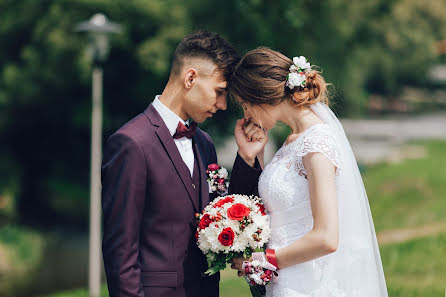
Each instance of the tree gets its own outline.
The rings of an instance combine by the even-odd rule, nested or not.
[[[124,26],[124,33],[113,37],[113,45],[109,61],[105,66],[104,89],[104,140],[114,131],[128,120],[142,111],[163,88],[167,80],[172,53],[183,36],[195,29],[202,28],[220,33],[242,53],[261,45],[268,46],[290,57],[304,55],[312,64],[319,65],[327,81],[334,85],[333,107],[339,115],[361,115],[370,93],[394,95],[405,85],[424,86],[426,69],[438,60],[434,48],[434,41],[445,39],[446,23],[446,5],[445,1],[385,0],[353,1],[339,0],[312,1],[262,0],[230,0],[224,1],[182,0],[57,0],[0,0],[0,123],[0,198],[5,195],[16,197],[17,217],[21,222],[50,225],[64,223],[87,228],[89,167],[91,65],[84,51],[87,37],[73,32],[74,25],[100,11]],[[232,134],[235,119],[241,115],[240,109],[232,103],[227,112],[221,112],[201,126],[210,133],[217,144],[225,137]]]
[[[86,19],[98,11],[102,11],[110,18],[125,25],[125,33],[114,38],[110,61],[105,67],[105,134],[105,139],[115,129],[143,109],[160,89],[169,67],[171,51],[183,36],[188,25],[183,7],[176,1],[139,1],[63,0],[59,1],[37,0],[9,1],[1,0],[0,5],[0,45],[0,118],[1,160],[7,162],[1,172],[2,188],[14,187],[16,191],[17,214],[19,221],[27,224],[52,225],[64,222],[83,228],[87,226],[88,207],[90,108],[90,64],[85,55],[86,37],[74,32],[73,28],[76,23]]]

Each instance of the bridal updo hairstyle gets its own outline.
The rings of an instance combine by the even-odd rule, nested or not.
[[[248,103],[248,105],[258,105],[265,104],[276,105],[286,100],[291,100],[298,107],[302,107],[319,102],[323,102],[328,104],[327,89],[327,85],[320,72],[312,69],[308,71],[305,87],[296,87],[292,90],[286,86],[287,76],[290,72],[289,67],[293,65],[293,61],[279,52],[263,47],[249,51],[239,62],[234,69],[229,84],[229,92],[233,98],[236,98],[243,103]]]

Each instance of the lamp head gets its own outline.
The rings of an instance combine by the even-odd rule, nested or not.
[[[93,59],[95,63],[104,63],[107,58],[110,48],[108,35],[111,33],[121,33],[121,25],[110,21],[108,19],[105,15],[101,13],[97,13],[90,18],[90,20],[79,23],[75,28],[75,31],[80,32],[85,32],[89,33],[90,37],[90,48],[93,53]]]

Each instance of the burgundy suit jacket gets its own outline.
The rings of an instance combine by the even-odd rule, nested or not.
[[[213,197],[209,195],[205,172],[208,165],[217,162],[216,152],[210,136],[198,128],[193,140],[194,149],[197,155],[201,184],[201,196],[199,200],[194,198],[189,170],[183,160],[166,125],[153,106],[149,105],[147,109],[124,125],[109,138],[105,147],[102,167],[103,257],[110,297],[219,297],[219,274],[207,276],[202,273],[207,269],[206,259],[197,246],[194,238],[196,227],[195,214],[205,207]],[[241,178],[237,181],[231,178],[231,187],[241,192],[245,184],[256,184],[257,172],[237,157],[235,164],[235,171],[251,179]]]

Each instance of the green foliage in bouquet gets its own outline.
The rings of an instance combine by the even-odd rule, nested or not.
[[[243,252],[244,253],[238,252],[230,252],[226,254],[222,253],[214,254],[215,253],[210,253],[206,254],[207,261],[209,269],[205,272],[206,274],[211,275],[212,275],[226,268],[226,264],[231,262],[232,259],[242,257],[248,259],[251,257],[253,252],[262,251],[260,249],[258,250],[254,250],[254,251],[250,248],[246,248]]]

